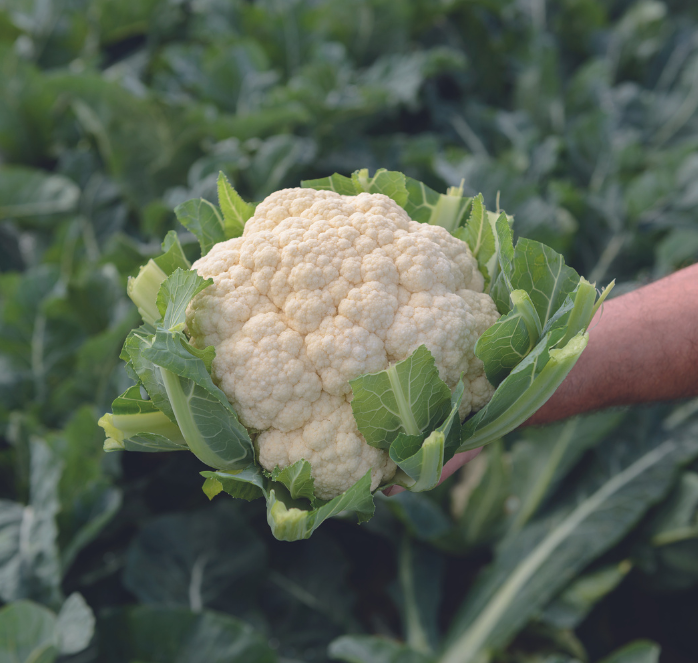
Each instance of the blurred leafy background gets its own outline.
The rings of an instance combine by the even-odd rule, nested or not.
[[[694,262],[698,254],[698,3],[687,0],[0,0],[0,603],[0,662],[231,662],[484,663],[656,662],[680,663],[698,660],[698,407],[695,402],[603,413],[509,436],[436,491],[379,500],[377,516],[365,526],[334,519],[304,543],[286,544],[271,539],[260,504],[205,499],[193,454],[104,454],[97,419],[129,382],[117,359],[123,338],[137,320],[124,285],[176,224],[173,206],[195,195],[215,200],[215,178],[222,169],[245,198],[259,200],[273,190],[336,171],[383,167],[404,172],[438,189],[461,183],[515,215],[517,233],[550,243],[593,282],[619,281],[621,292]],[[193,237],[180,233],[187,250],[196,255]]]

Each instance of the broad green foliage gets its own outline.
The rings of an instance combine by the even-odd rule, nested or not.
[[[217,184],[219,205],[223,214],[225,234],[225,238],[233,238],[241,235],[243,231],[245,223],[254,213],[254,205],[245,202],[230,184],[222,171],[219,175]]]
[[[273,651],[259,634],[248,625],[230,616],[213,612],[191,612],[185,609],[143,606],[119,610],[109,615],[99,627],[101,660],[112,662],[131,661],[146,661],[156,663],[182,663],[200,658],[213,663],[275,663],[277,659]]]
[[[639,640],[628,645],[614,652],[602,661],[602,663],[657,663],[659,660],[660,648],[652,642]]]
[[[364,636],[345,636],[336,640],[330,645],[329,653],[334,660],[343,661],[347,663],[432,663],[432,658],[399,643],[381,638]]]
[[[95,623],[94,615],[80,594],[71,594],[63,604],[58,614],[36,603],[26,600],[17,601],[0,609],[0,662],[5,663],[51,663],[60,655],[69,655],[81,652],[87,648],[93,636]]]
[[[201,248],[201,254],[206,255],[214,244],[224,240],[240,236],[244,228],[244,224],[254,213],[254,205],[245,202],[230,184],[222,171],[218,174],[217,189],[220,209],[205,199],[189,200],[177,206],[174,211],[181,224],[196,236]]]
[[[489,663],[655,663],[698,660],[694,629],[698,599],[698,462],[678,463],[682,432],[695,423],[696,403],[644,406],[496,436],[515,422],[506,412],[540,391],[530,389],[546,346],[548,356],[576,342],[595,309],[614,278],[621,293],[698,259],[698,114],[696,107],[698,12],[687,0],[559,0],[555,2],[268,0],[5,2],[0,8],[0,602],[1,663],[206,661],[436,663],[462,641]],[[354,196],[365,190],[391,195],[417,222],[441,225],[470,244],[503,318],[480,343],[489,377],[503,392],[466,434],[494,440],[456,477],[429,491],[353,496],[353,505],[372,519],[357,527],[350,507],[301,542],[276,542],[265,521],[270,504],[289,539],[307,535],[326,516],[352,504],[313,502],[310,469],[302,462],[268,476],[249,463],[240,471],[212,471],[204,486],[208,497],[225,490],[252,503],[221,496],[209,504],[201,490],[203,464],[188,449],[163,378],[163,369],[140,350],[169,348],[186,295],[165,324],[157,302],[161,284],[178,269],[187,272],[206,246],[241,234],[258,200],[300,182]],[[417,436],[392,441],[402,484],[428,486],[461,439],[460,421],[438,440],[446,419]],[[227,449],[210,447],[225,426],[242,447],[253,444],[211,387],[177,375],[185,414],[195,402],[218,411],[211,430],[191,416],[189,433],[220,461]],[[677,448],[606,499],[561,540],[558,533],[573,514],[639,460],[673,440]],[[206,383],[214,352],[185,345],[175,362]],[[528,289],[534,272],[548,284],[539,293]],[[178,222],[174,209],[182,209],[191,233]],[[123,449],[179,453],[121,453]]]
[[[578,577],[546,607],[542,615],[542,619],[560,628],[575,628],[580,624],[598,602],[618,586],[632,568],[632,564],[625,560],[619,563],[606,566],[596,569]]]
[[[141,530],[128,549],[123,579],[126,587],[144,604],[188,608],[192,610],[245,608],[253,601],[250,595],[261,581],[267,561],[267,551],[262,541],[244,520],[233,502],[220,500],[204,509],[189,513],[168,515],[152,520]]]
[[[254,464],[238,473],[212,472],[201,472],[206,479],[204,490],[210,499],[222,491],[236,498],[251,500],[264,497],[267,504],[267,521],[274,536],[281,541],[295,541],[309,538],[318,527],[327,519],[343,512],[355,512],[359,523],[369,520],[374,514],[374,502],[370,491],[371,479],[369,472],[344,493],[326,502],[315,497],[310,470],[310,464],[303,459],[281,471],[276,469],[269,477]]]
[[[0,219],[11,218],[39,217],[72,211],[75,207],[80,194],[79,188],[67,178],[57,175],[52,175],[36,170],[20,167],[5,167],[0,170],[0,181],[2,188],[0,195],[2,202],[0,209]]]
[[[382,372],[357,378],[350,382],[354,397],[351,404],[358,427],[368,443],[379,448],[387,449],[400,433],[415,437],[419,436],[443,419],[450,403],[451,392],[440,378],[431,354],[423,344],[408,358],[391,366]]]

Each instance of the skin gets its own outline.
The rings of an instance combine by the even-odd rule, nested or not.
[[[653,283],[608,301],[596,315],[589,328],[589,343],[577,363],[555,394],[525,425],[542,425],[600,409],[687,398],[698,396],[698,263]],[[444,467],[441,482],[447,478],[479,453],[481,448],[455,455]],[[392,495],[402,491],[400,487],[392,487],[385,494]]]

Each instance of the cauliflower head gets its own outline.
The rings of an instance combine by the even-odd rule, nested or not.
[[[215,346],[212,376],[236,409],[243,424],[261,431],[257,439],[259,461],[268,471],[304,459],[311,463],[317,497],[327,500],[343,492],[371,470],[372,490],[394,475],[396,467],[386,452],[369,446],[358,431],[350,404],[352,393],[349,381],[363,374],[382,371],[391,363],[404,359],[423,343],[433,354],[440,376],[452,390],[463,373],[466,386],[460,410],[461,417],[486,405],[494,391],[473,351],[478,337],[500,317],[492,299],[483,292],[483,278],[467,244],[440,227],[414,222],[398,204],[383,194],[340,195],[331,191],[295,188],[276,191],[259,204],[240,237],[219,243],[192,266],[200,275],[215,282],[191,300],[187,313],[187,328],[196,347]]]

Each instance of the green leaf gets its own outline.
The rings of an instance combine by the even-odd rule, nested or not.
[[[216,469],[227,470],[244,469],[254,460],[254,452],[252,443],[245,427],[240,423],[234,410],[223,393],[213,382],[203,361],[188,351],[186,342],[181,332],[175,333],[159,328],[151,344],[143,343],[141,353],[144,360],[158,367],[167,397],[178,425],[190,450],[204,463]]]
[[[546,245],[521,237],[514,248],[513,267],[510,278],[512,289],[527,291],[538,314],[542,327],[545,328],[548,322],[565,301],[566,297],[574,291],[579,281],[579,276],[576,271],[566,265],[562,256]]]
[[[80,196],[80,188],[73,182],[64,176],[51,174],[35,169],[18,166],[2,166],[0,170],[0,219],[39,216],[68,212],[74,209]]]
[[[267,503],[267,520],[273,534],[277,539],[285,541],[295,541],[309,538],[324,520],[342,512],[356,512],[359,522],[371,519],[375,508],[370,490],[371,482],[370,471],[345,492],[325,503],[319,500],[313,500],[310,490],[309,464],[305,461],[300,461],[292,466],[292,470],[282,477],[284,470],[272,473],[280,478],[279,482],[266,477],[258,467],[253,465],[240,472],[201,472],[207,480],[215,480],[219,482],[223,490],[233,497],[251,500],[264,496]],[[320,507],[307,509],[305,499],[309,499]]]
[[[111,485],[111,479],[104,470],[104,460],[103,450],[104,434],[98,425],[93,406],[85,405],[75,411],[61,432],[50,436],[48,440],[52,449],[63,462],[63,469],[59,484],[59,500],[61,507],[57,517],[62,572],[64,576],[79,550],[92,541],[115,514],[121,504],[121,491]]]
[[[106,437],[104,445],[104,452],[122,451],[165,452],[171,451],[187,450],[188,448],[179,428],[174,424],[162,413],[155,417],[127,416],[129,418],[115,417],[107,412],[99,421],[99,425],[105,430]],[[162,433],[152,432],[158,430]]]
[[[87,498],[81,493],[75,501],[73,520],[77,526],[68,542],[62,549],[61,562],[64,576],[71,567],[79,552],[95,539],[118,512],[122,504],[122,494],[118,488],[106,487],[98,484],[97,491],[88,486],[87,493]],[[62,513],[58,516],[62,519],[66,516]]]
[[[94,614],[80,593],[75,592],[66,599],[57,616],[56,631],[59,654],[64,655],[71,655],[82,651],[87,648],[94,634],[95,620]]]
[[[412,649],[423,654],[429,654],[436,650],[439,638],[438,616],[441,597],[441,588],[445,567],[443,558],[432,548],[413,541],[406,532],[401,539],[398,562],[398,574],[402,601],[400,603],[407,643]]]
[[[207,482],[216,481],[224,491],[232,497],[251,501],[265,496],[266,490],[266,481],[260,469],[256,465],[252,465],[239,472],[232,473],[203,471],[201,475],[205,477]]]
[[[184,607],[197,611],[220,604],[222,599],[230,599],[235,593],[240,596],[234,601],[242,607],[249,602],[259,576],[264,572],[267,561],[266,547],[255,532],[245,521],[238,504],[228,500],[220,500],[200,510],[169,514],[148,520],[129,545],[123,577],[124,586],[143,604]]]
[[[542,331],[541,323],[535,308],[528,294],[522,290],[516,290],[511,293],[511,299],[514,305],[512,310],[501,318],[492,326],[483,333],[476,343],[476,355],[483,361],[488,380],[496,388],[506,377],[528,354],[538,342]]]
[[[657,510],[647,527],[653,545],[657,547],[666,546],[689,539],[698,538],[698,472],[685,471],[681,476],[670,496],[664,504]]]
[[[442,537],[448,533],[452,526],[451,520],[441,508],[436,501],[422,493],[416,493],[408,491],[404,491],[389,498],[383,497],[381,492],[377,494],[377,498],[386,505],[397,519],[404,524],[410,534],[422,541],[441,541]]]
[[[207,287],[213,284],[213,279],[204,279],[194,271],[185,271],[177,268],[161,285],[157,297],[157,307],[160,314],[163,318],[163,326],[169,330],[182,330],[186,317],[186,308],[193,297]]]
[[[135,375],[135,379],[140,380],[156,409],[164,413],[175,424],[176,419],[166,391],[161,371],[153,362],[146,359],[142,351],[152,346],[155,340],[154,329],[145,326],[132,330],[127,337],[122,350],[121,358],[127,361]],[[131,392],[135,398],[135,392]]]
[[[412,178],[406,177],[406,187],[408,195],[404,208],[412,220],[422,223],[431,223],[431,219],[435,219],[437,216],[435,212],[440,199],[442,195],[424,184]],[[441,224],[435,223],[431,225],[439,225]]]
[[[354,397],[351,404],[358,428],[370,445],[387,450],[401,431],[410,436],[418,436],[432,428],[445,418],[450,408],[451,391],[439,377],[433,356],[423,344],[406,359],[390,366],[385,370],[378,373],[364,375],[350,381]]]
[[[574,629],[582,622],[596,604],[618,586],[632,568],[632,563],[627,560],[616,564],[606,565],[584,574],[576,578],[552,601],[546,606],[541,615],[541,619],[547,623],[559,628]]]
[[[215,477],[207,477],[204,482],[202,489],[205,495],[211,500],[223,491],[223,487],[220,481]]]
[[[444,462],[452,456],[458,444],[460,436],[460,424],[458,416],[458,412],[464,391],[464,384],[461,379],[451,398],[451,410],[444,422],[424,439],[424,436],[408,436],[401,432],[391,445],[389,453],[390,457],[413,482],[403,484],[413,492],[421,492],[430,490],[436,486],[440,480]]]
[[[46,608],[30,601],[23,600],[4,606],[0,611],[0,663],[50,663],[57,657],[56,642],[56,615]]]
[[[209,202],[203,199],[193,199],[178,205],[175,209],[175,214],[184,227],[195,235],[200,244],[202,256],[206,255],[214,245],[226,239],[226,226],[223,218],[217,208]]]
[[[663,497],[672,484],[678,468],[698,456],[698,424],[693,423],[660,439],[649,439],[643,446],[635,433],[617,444],[600,446],[599,464],[592,465],[576,484],[569,486],[566,500],[557,499],[554,510],[532,522],[500,549],[491,567],[472,590],[452,625],[442,663],[468,663],[505,646],[536,612],[593,560],[621,539],[646,511]]]
[[[482,194],[478,194],[472,201],[470,215],[463,230],[456,235],[468,244],[473,255],[478,260],[478,266],[485,278],[486,291],[498,273],[492,269],[492,265],[499,266],[491,261],[497,257],[495,235],[490,224]]]
[[[352,179],[336,173],[328,177],[312,180],[305,180],[301,182],[301,187],[305,188],[309,188],[317,190],[330,190],[342,195],[346,195],[353,196],[360,192],[356,188]]]
[[[501,531],[507,511],[507,501],[511,496],[510,482],[513,475],[501,440],[495,440],[490,444],[474,459],[465,466],[461,481],[454,486],[451,493],[453,513],[457,520],[455,530],[448,536],[450,545],[458,551],[471,549],[475,546],[488,543]]]
[[[148,261],[145,265],[140,267],[139,274],[134,278],[129,276],[127,288],[127,293],[137,307],[145,323],[153,325],[161,318],[164,312],[158,310],[158,297],[160,288],[165,279],[177,270],[189,270],[190,264],[183,251],[177,235],[175,231],[169,231],[162,244],[163,254]]]
[[[643,640],[637,640],[617,650],[607,657],[602,660],[601,663],[658,663],[661,649],[658,645],[652,642]]]
[[[519,531],[534,515],[584,453],[598,444],[612,432],[624,420],[625,412],[611,411],[576,417],[563,422],[541,428],[531,429],[523,429],[524,438],[515,442],[511,450],[512,480],[510,491],[516,499],[516,505],[512,512],[509,528],[510,533]]]
[[[152,260],[169,276],[179,268],[185,270],[190,269],[191,264],[185,255],[176,231],[170,230],[166,235],[161,246],[163,254]]]
[[[407,177],[406,184],[408,195],[407,201],[403,206],[411,219],[420,222],[443,227],[452,233],[463,225],[473,200],[463,196],[462,188],[456,187],[451,187],[447,194],[440,194],[417,180]]]
[[[168,451],[188,448],[180,428],[165,414],[156,408],[152,400],[146,400],[142,398],[139,385],[135,385],[114,400],[112,407],[113,413],[103,414],[98,423],[105,430],[106,438],[104,445],[106,451],[113,451],[121,449],[140,451]]]
[[[59,511],[58,487],[64,463],[43,439],[33,438],[30,442],[30,500],[27,506],[0,499],[0,540],[2,544],[2,555],[0,559],[0,599],[6,602],[28,598],[55,605],[61,601],[61,568],[57,542],[58,532],[56,524],[56,517]]]
[[[272,473],[272,481],[279,481],[287,488],[293,500],[305,498],[312,502],[314,501],[314,483],[311,474],[311,464],[304,460],[300,460],[282,470],[277,466]]]
[[[293,541],[309,538],[312,534],[325,520],[342,512],[347,511],[356,512],[359,524],[373,517],[375,507],[370,490],[371,482],[371,472],[369,471],[358,481],[343,493],[318,508],[308,511],[300,509],[294,506],[288,507],[279,497],[273,488],[269,489],[267,507],[267,520],[274,536],[278,539],[284,541]]]
[[[399,643],[375,636],[355,635],[345,635],[333,641],[330,645],[328,651],[329,655],[335,660],[343,661],[347,663],[433,663],[433,658]]]
[[[137,277],[129,277],[127,285],[127,293],[129,297],[137,307],[144,323],[154,326],[161,317],[157,304],[157,299],[160,287],[167,277],[166,273],[154,260],[150,260],[145,265],[140,267]]]
[[[138,607],[110,611],[98,624],[99,660],[108,663],[123,663],[127,661],[146,661],[150,663],[183,663],[200,660],[209,663],[276,663],[277,658],[264,637],[247,624],[228,615],[208,611],[194,612],[184,608],[151,606],[136,606]]]
[[[565,331],[560,329],[549,332],[534,349],[509,375],[499,386],[489,403],[465,423],[462,429],[462,443],[459,451],[475,448],[496,439],[513,430],[523,423],[549,399],[573,367],[587,344],[588,333],[581,333],[571,339],[563,349],[554,349]]]
[[[369,177],[369,170],[365,168],[353,172],[351,178],[355,187],[356,193],[364,192],[369,193],[380,193],[386,195],[392,199],[402,207],[406,205],[408,198],[408,192],[406,186],[406,178],[402,173],[395,171],[388,171],[385,169],[379,169],[374,173],[373,177]]]
[[[150,414],[159,412],[151,400],[145,400],[141,393],[141,389],[139,385],[135,385],[130,387],[122,394],[115,399],[112,404],[112,410],[115,415],[127,415]]]
[[[255,205],[244,201],[230,183],[224,174],[220,171],[217,182],[219,206],[223,215],[225,238],[229,239],[241,236],[243,232],[246,221],[254,215]]]

